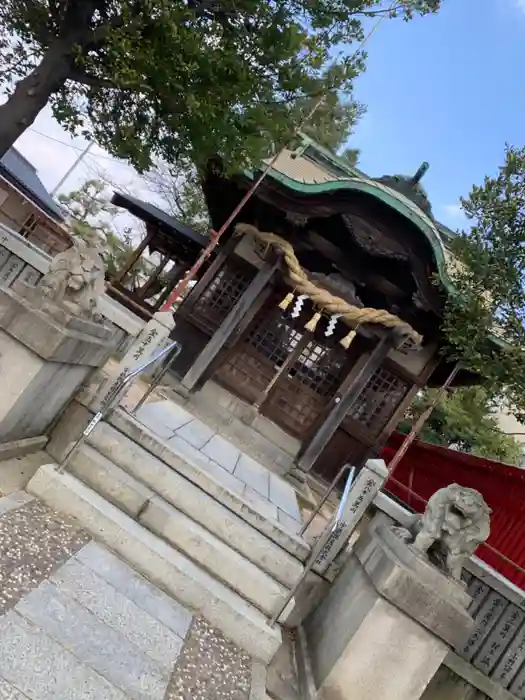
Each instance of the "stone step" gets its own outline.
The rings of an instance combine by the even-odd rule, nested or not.
[[[89,438],[89,442],[97,451],[155,492],[171,505],[205,528],[283,585],[291,588],[302,574],[303,563],[273,539],[242,517],[241,513],[227,507],[222,500],[215,497],[218,492],[220,496],[222,487],[206,475],[201,476],[205,488],[154,455],[115,428],[105,423],[100,423]],[[187,470],[202,473],[187,463]],[[264,519],[259,515],[259,522]]]
[[[177,449],[174,445],[169,445],[145,426],[121,409],[117,409],[111,413],[107,420],[110,424],[134,443],[141,445],[143,449],[153,455],[207,493],[294,557],[303,562],[308,558],[310,551],[308,544],[300,537],[273,519],[266,517],[251,503],[215,479],[206,466],[199,464],[199,455]],[[119,448],[115,449],[116,454],[107,454],[97,446],[100,451],[120,466],[124,466],[118,461]]]
[[[227,543],[158,496],[149,488],[88,445],[83,445],[72,457],[69,470],[90,487],[153,532],[169,542],[173,546],[269,616],[273,613],[286,594],[288,590],[260,568],[230,547]]]
[[[265,617],[261,612],[196,564],[186,556],[155,535],[70,473],[59,473],[55,465],[43,465],[28,484],[27,490],[53,508],[74,517],[84,529],[111,549],[125,561],[178,601],[199,613],[254,658],[268,665],[281,643],[281,634],[277,628],[270,628]]]

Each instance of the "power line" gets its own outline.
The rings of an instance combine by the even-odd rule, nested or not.
[[[29,127],[27,130],[32,132],[38,135],[46,138],[57,143],[59,143],[76,151],[81,152],[85,151],[85,148],[74,145],[65,141],[49,135],[39,131],[33,127]],[[98,154],[94,154],[92,153],[88,156],[91,158],[98,158],[111,161],[115,163],[123,165],[127,165],[126,161],[118,159],[108,155]]]
[[[55,195],[65,182],[86,156],[95,143],[89,142],[86,148],[79,154],[74,162],[51,191],[50,195]]]

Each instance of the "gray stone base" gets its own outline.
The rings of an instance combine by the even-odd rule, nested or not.
[[[59,320],[9,289],[0,289],[0,346],[2,391],[0,395],[0,442],[36,437],[44,434],[65,406],[91,374],[95,368],[103,364],[113,349],[110,329],[75,318],[70,315]]]
[[[321,700],[385,700],[418,700],[448,653],[450,645],[460,644],[467,639],[474,622],[465,609],[471,599],[462,587],[438,571],[385,528],[381,526],[362,535],[346,565],[334,582],[326,598],[304,624],[315,684]]]
[[[355,555],[363,570],[370,578],[377,593],[422,626],[454,648],[466,642],[474,625],[474,621],[467,611],[471,598],[460,584],[441,573],[424,558],[420,556],[403,542],[387,526],[380,526],[374,531],[363,535],[356,546]]]
[[[69,330],[78,332],[85,335],[107,341],[112,337],[113,331],[101,323],[97,323],[90,320],[78,317],[65,307],[60,307],[55,303],[51,302],[43,295],[42,290],[23,281],[19,280],[12,285],[11,292],[20,297],[32,307],[42,312],[59,324],[60,327]]]
[[[40,308],[34,305],[36,300],[23,298],[10,289],[1,289],[0,294],[0,327],[12,337],[41,358],[50,361],[97,367],[103,363],[114,346],[110,340],[112,331],[102,325],[79,319],[55,306]]]
[[[44,449],[49,439],[47,436],[37,436],[37,437],[15,440],[0,444],[0,463],[6,460],[23,457],[34,453]]]

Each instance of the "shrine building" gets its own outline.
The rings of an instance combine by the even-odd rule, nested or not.
[[[296,151],[285,150],[223,237],[217,253],[177,311],[174,336],[184,348],[173,368],[182,392],[210,412],[243,425],[279,447],[284,471],[294,467],[329,482],[344,463],[358,464],[378,454],[417,392],[426,386],[441,386],[454,366],[439,351],[444,342],[440,330],[444,304],[451,285],[446,269],[447,245],[453,233],[435,220],[421,181],[428,166],[425,162],[413,176],[388,176],[372,179],[304,136]],[[205,177],[204,190],[213,229],[218,230],[261,172],[253,171],[223,178],[216,162]],[[465,372],[456,376],[456,385],[468,384],[474,379]]]

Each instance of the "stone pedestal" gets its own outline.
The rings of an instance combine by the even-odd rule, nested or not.
[[[78,318],[66,310],[45,302],[38,290],[21,283],[10,289],[0,289],[0,418],[0,443],[43,435],[93,370],[104,363],[113,349],[112,331],[100,324]]]
[[[305,631],[318,698],[329,700],[418,700],[452,646],[462,645],[469,635],[474,623],[466,611],[470,598],[461,585],[451,580],[422,558],[400,540],[384,525],[362,535],[348,563],[335,581],[326,598],[305,623]]]

